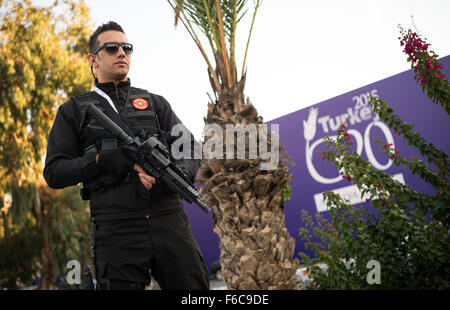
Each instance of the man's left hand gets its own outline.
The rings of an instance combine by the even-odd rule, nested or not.
[[[139,165],[135,164],[133,169],[138,172],[138,174],[142,184],[143,184],[146,189],[150,190],[155,182],[156,182],[155,178],[147,174]]]

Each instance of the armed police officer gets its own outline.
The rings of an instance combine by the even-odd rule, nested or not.
[[[49,137],[44,172],[44,177],[51,188],[62,188],[83,182],[82,197],[90,200],[90,207],[93,224],[93,257],[98,289],[143,289],[151,282],[151,274],[163,289],[209,289],[208,271],[198,246],[194,239],[180,197],[165,185],[143,171],[120,141],[86,113],[87,106],[92,103],[108,116],[130,135],[144,139],[155,135],[169,147],[176,137],[170,135],[172,127],[182,123],[163,97],[131,86],[128,76],[133,45],[129,43],[121,26],[113,21],[100,26],[90,37],[88,57],[92,72],[94,67],[97,74],[94,90],[73,97],[59,107]],[[199,159],[181,159],[174,162],[185,172],[187,177],[193,180],[200,165]],[[190,132],[193,156],[195,140]]]

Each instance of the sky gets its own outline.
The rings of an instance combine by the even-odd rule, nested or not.
[[[247,78],[244,92],[266,122],[302,109],[366,85],[410,69],[398,40],[399,34],[398,24],[417,30],[431,44],[430,48],[441,57],[450,55],[450,0],[317,0],[313,1],[293,0],[263,0],[256,18],[247,58]],[[163,96],[168,100],[177,115],[197,139],[201,139],[209,99],[207,93],[213,96],[207,73],[207,66],[194,42],[182,26],[175,27],[173,11],[166,0],[129,0],[125,1],[109,0],[84,0],[91,9],[94,27],[111,20],[118,22],[124,29],[128,39],[134,46],[129,75],[132,85]],[[236,55],[238,69],[240,73],[253,9],[253,0],[248,0],[248,13],[238,26]],[[33,2],[46,3],[42,0]]]

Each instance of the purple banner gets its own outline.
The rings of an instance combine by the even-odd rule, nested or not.
[[[280,142],[295,162],[295,166],[289,165],[294,178],[291,183],[292,191],[291,199],[286,202],[285,215],[286,226],[292,237],[296,238],[295,258],[300,251],[313,255],[304,249],[304,241],[298,236],[299,230],[303,225],[301,221],[301,210],[305,208],[313,217],[318,211],[329,219],[329,214],[322,198],[322,193],[331,190],[339,193],[353,204],[365,203],[355,185],[342,178],[333,164],[323,160],[317,151],[325,150],[325,145],[322,141],[325,136],[335,136],[339,126],[346,118],[349,133],[354,141],[353,150],[358,152],[364,159],[369,161],[374,168],[385,172],[415,189],[427,193],[434,193],[433,188],[404,168],[395,166],[385,155],[381,154],[379,146],[373,141],[372,136],[382,139],[399,150],[402,157],[414,159],[423,159],[415,148],[409,146],[373,113],[368,104],[368,95],[376,95],[394,109],[395,114],[411,125],[424,138],[446,153],[450,155],[450,124],[449,117],[440,105],[432,103],[414,80],[413,70],[409,70],[380,81],[273,120],[266,124],[279,124]],[[204,255],[208,267],[220,258],[219,237],[213,232],[212,215],[206,215],[195,205],[185,205],[194,235]],[[440,59],[440,63],[444,66],[443,72],[450,77],[450,55]]]

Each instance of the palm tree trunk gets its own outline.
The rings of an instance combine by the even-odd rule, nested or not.
[[[220,258],[224,280],[230,289],[297,289],[295,274],[299,264],[298,259],[292,259],[296,241],[291,237],[285,226],[283,192],[292,179],[288,169],[282,161],[274,170],[261,170],[262,160],[258,155],[257,159],[204,159],[196,181],[203,185],[202,192],[204,199],[213,209],[214,232],[220,237]],[[245,105],[243,92],[245,76],[231,89],[222,89],[217,103],[209,103],[205,124],[219,124],[225,133],[226,124],[254,124],[258,127],[264,122],[248,99]],[[250,154],[248,140],[246,146],[246,154]],[[204,143],[212,137],[205,136]],[[224,72],[218,67],[219,76]],[[272,143],[269,135],[268,144]],[[227,141],[224,133],[223,141]]]
[[[299,263],[297,258],[293,260],[294,242],[285,227],[284,216],[284,193],[292,177],[283,162],[271,170],[263,170],[261,166],[266,163],[259,154],[256,159],[253,158],[255,145],[245,140],[245,154],[252,154],[252,159],[246,155],[244,159],[232,157],[226,144],[222,146],[225,159],[203,159],[196,181],[203,185],[202,192],[204,200],[213,208],[214,229],[220,239],[222,274],[229,288],[236,289],[297,289],[295,274]],[[242,12],[245,1],[238,2],[205,0],[173,1],[168,0],[175,13],[175,24],[180,19],[198,47],[208,65],[208,72],[211,85],[217,100],[209,103],[205,125],[213,124],[222,129],[222,133],[210,132],[205,134],[204,143],[209,145],[212,138],[227,142],[226,131],[228,125],[253,125],[260,134],[259,127],[263,125],[263,121],[249,100],[245,101],[244,94],[246,57],[257,10],[262,1],[258,0],[254,3],[254,11],[243,63],[241,81],[237,81],[234,51],[236,24],[246,11]],[[216,65],[214,70],[192,26],[191,22],[200,28],[210,42]],[[266,144],[274,142],[268,134]],[[230,45],[230,58],[228,54],[226,39]],[[261,136],[255,147],[260,150]],[[187,19],[186,14],[190,16],[191,20]]]

